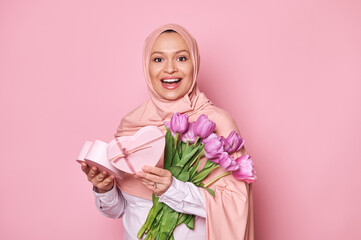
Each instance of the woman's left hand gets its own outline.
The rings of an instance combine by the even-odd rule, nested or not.
[[[149,189],[157,196],[159,196],[166,192],[171,185],[173,180],[171,172],[168,170],[156,167],[148,166],[143,166],[142,169],[144,171],[137,172],[135,176],[138,179]]]

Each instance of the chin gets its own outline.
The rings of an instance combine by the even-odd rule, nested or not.
[[[161,92],[163,93],[158,93],[159,96],[167,100],[168,100],[172,101],[177,100],[183,97],[185,94],[173,92],[169,92],[167,93]]]
[[[161,97],[167,100],[174,101],[179,99],[183,96],[175,95],[177,96],[171,95],[165,95],[161,96]]]

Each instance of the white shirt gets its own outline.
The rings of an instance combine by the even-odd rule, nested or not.
[[[192,183],[180,181],[173,177],[172,183],[168,190],[164,194],[159,197],[159,202],[163,202],[176,211],[188,214],[192,214],[196,215],[195,220],[194,230],[188,229],[188,227],[183,223],[176,227],[173,233],[175,240],[201,240],[206,238],[205,223],[205,219],[206,215],[204,198],[199,188]],[[152,206],[152,201],[150,200],[133,196],[120,191],[114,184],[114,187],[109,191],[105,193],[98,193],[94,192],[96,205],[99,211],[104,215],[111,218],[118,218],[122,217],[124,228],[124,240],[137,240],[137,233],[145,221],[149,211]]]

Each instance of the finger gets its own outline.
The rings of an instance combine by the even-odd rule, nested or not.
[[[108,177],[108,173],[105,171],[103,171],[96,176],[96,177],[99,182],[100,182],[107,178]]]
[[[145,185],[152,185],[155,183],[146,179],[138,179]]]
[[[81,168],[84,173],[87,174],[89,173],[90,169],[88,165],[86,164],[88,163],[82,162],[81,164]]]
[[[145,179],[152,182],[163,182],[164,180],[164,179],[156,175],[150,173],[142,172],[137,172],[137,176],[142,179]]]
[[[168,170],[161,168],[150,166],[144,166],[143,165],[142,170],[145,172],[164,177],[168,177],[170,173]]]
[[[101,182],[98,184],[97,185],[98,188],[102,189],[109,186],[110,185],[112,185],[114,180],[114,176],[112,175],[109,176]]]
[[[93,166],[90,168],[90,170],[88,174],[88,179],[90,179],[90,180],[94,178],[98,173],[97,167]]]

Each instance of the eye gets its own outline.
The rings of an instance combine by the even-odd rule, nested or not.
[[[163,60],[160,58],[154,58],[153,61],[156,62],[161,62]]]
[[[186,61],[188,59],[186,57],[182,56],[180,58],[179,56],[177,60],[180,61]]]

